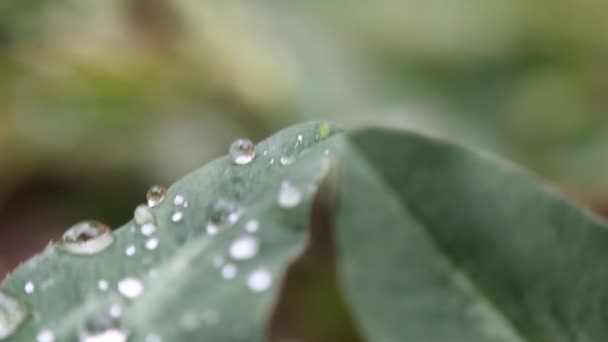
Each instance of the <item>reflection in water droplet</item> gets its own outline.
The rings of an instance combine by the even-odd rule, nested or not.
[[[268,289],[272,284],[272,274],[268,270],[264,268],[260,268],[252,272],[249,276],[247,280],[247,285],[250,290],[256,293],[262,292]]]
[[[150,250],[154,250],[158,247],[159,243],[159,239],[155,237],[152,237],[145,242],[145,245],[146,249]]]
[[[135,255],[136,251],[136,246],[132,244],[128,246],[127,246],[125,250],[125,255],[127,256],[131,256]]]
[[[37,342],[54,342],[55,340],[55,338],[53,332],[47,329],[43,329],[37,334],[36,339]]]
[[[97,284],[100,291],[107,291],[109,287],[109,283],[106,280],[102,279],[100,280],[99,280]]]
[[[139,279],[132,277],[128,277],[119,281],[117,288],[120,294],[129,299],[133,299],[138,297],[142,295],[144,291],[144,287],[142,283]]]
[[[16,299],[1,291],[0,292],[0,340],[7,338],[13,335],[17,329],[23,322],[27,315],[26,307]]]
[[[184,196],[180,194],[179,194],[174,197],[174,201],[173,202],[175,206],[186,208],[188,207],[188,202]]]
[[[237,238],[232,242],[229,248],[229,253],[232,258],[236,260],[245,260],[253,258],[257,254],[259,250],[259,244],[258,239],[254,237],[249,235],[245,235]]]
[[[254,233],[259,229],[259,221],[258,221],[254,219],[248,221],[245,226],[245,229],[247,232]]]
[[[65,232],[59,245],[62,249],[70,253],[84,255],[90,255],[98,253],[109,247],[114,242],[114,236],[109,227],[101,223],[94,221],[83,221],[71,227]]]
[[[148,334],[145,339],[145,342],[162,342],[163,340],[161,336],[157,334],[151,333],[153,334]]]
[[[250,163],[255,157],[255,150],[254,145],[251,140],[245,139],[239,139],[234,142],[230,145],[229,153],[231,157],[233,162],[238,165],[245,165]]]
[[[171,216],[171,221],[175,223],[182,221],[183,217],[183,213],[180,211],[174,211],[172,215]]]
[[[155,233],[157,229],[156,225],[152,223],[145,223],[147,224],[143,224],[140,229],[141,234],[145,236],[149,236]]]
[[[232,264],[227,264],[223,266],[221,270],[222,277],[225,279],[231,279],[235,278],[238,272],[236,265]]]
[[[142,204],[137,207],[134,212],[134,218],[135,222],[139,225],[144,225],[142,224],[150,223],[154,221],[154,217],[150,209],[147,205]]]
[[[209,235],[214,235],[218,233],[221,229],[233,225],[239,221],[243,213],[243,209],[239,207],[234,203],[230,201],[222,199],[222,200],[217,201],[211,209],[209,215],[209,219],[207,223],[206,230]]]
[[[104,313],[87,320],[83,329],[79,333],[79,342],[127,342],[129,332],[122,328],[119,321],[115,318],[105,313]]]
[[[289,157],[284,156],[280,158],[280,164],[284,166],[286,166],[291,165],[294,161],[294,159]]]
[[[299,189],[287,181],[282,181],[278,194],[277,200],[280,207],[285,208],[293,208],[299,205],[302,199],[302,195]]]
[[[166,197],[167,189],[161,186],[152,186],[148,191],[146,196],[148,205],[150,207],[154,207],[162,203]]]
[[[27,282],[26,282],[24,286],[24,290],[27,294],[31,294],[34,293],[35,289],[35,284],[33,282],[29,281]]]

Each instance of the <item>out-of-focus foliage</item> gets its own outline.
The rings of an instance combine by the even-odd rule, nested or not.
[[[231,139],[244,134],[256,139],[292,122],[322,117],[356,127],[368,123],[414,128],[494,151],[529,166],[561,184],[571,195],[598,203],[608,200],[608,183],[604,176],[608,168],[608,96],[608,19],[608,2],[597,0],[559,0],[548,2],[517,0],[440,0],[312,1],[84,0],[25,0],[0,3],[0,200],[33,174],[59,175],[63,178],[106,178],[110,170],[130,170],[142,184],[157,179],[170,180],[225,150]]]

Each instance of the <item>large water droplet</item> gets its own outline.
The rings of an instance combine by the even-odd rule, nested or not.
[[[84,328],[79,332],[79,342],[126,342],[128,338],[129,332],[122,328],[119,320],[105,313],[88,320],[87,321]]]
[[[134,299],[140,296],[144,293],[144,287],[141,281],[134,277],[126,277],[118,282],[117,288],[120,294],[129,299]]]
[[[225,279],[231,279],[235,278],[238,272],[236,265],[232,264],[227,264],[223,266],[221,270],[222,277]]]
[[[244,211],[234,203],[230,201],[222,199],[216,202],[212,208],[209,214],[209,219],[207,225],[207,233],[210,235],[214,235],[218,233],[222,228],[233,225],[238,222]]]
[[[73,254],[88,255],[96,254],[108,248],[114,242],[114,236],[109,227],[101,223],[94,221],[84,221],[74,225],[65,232],[59,245],[64,250]]]
[[[259,250],[259,244],[258,239],[254,237],[249,235],[245,235],[237,238],[232,242],[229,248],[229,253],[232,258],[236,260],[245,260],[253,258],[257,254]]]
[[[250,290],[257,293],[262,292],[268,289],[272,284],[272,275],[266,268],[260,268],[255,270],[251,273],[247,279],[247,285]]]
[[[302,199],[302,195],[300,190],[289,182],[284,180],[281,184],[278,194],[277,200],[280,207],[287,208],[293,208],[299,205]]]
[[[142,204],[137,207],[134,212],[134,218],[135,222],[139,225],[150,223],[154,221],[154,217],[151,210],[150,209],[147,205]]]
[[[166,196],[167,192],[166,188],[165,188],[161,186],[152,186],[148,191],[146,196],[147,202],[149,207],[154,207],[162,203],[164,200]]]
[[[16,299],[1,291],[0,292],[0,340],[8,338],[14,334],[17,329],[23,322],[27,315],[26,307]]]
[[[26,282],[24,286],[24,290],[27,294],[31,294],[35,292],[35,284],[33,282],[29,281],[27,282]]]
[[[230,147],[229,152],[233,162],[238,165],[245,165],[250,163],[255,157],[255,149],[254,145],[251,140],[245,139],[237,139]]]
[[[54,342],[55,340],[54,333],[51,331],[47,329],[43,329],[37,334],[36,339],[37,342]]]

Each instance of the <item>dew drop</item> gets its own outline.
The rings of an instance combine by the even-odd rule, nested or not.
[[[174,197],[174,201],[173,202],[175,206],[177,206],[187,208],[188,206],[188,202],[184,196],[180,194],[179,194]]]
[[[110,246],[114,240],[114,236],[109,227],[101,223],[94,221],[84,221],[74,225],[65,232],[59,245],[64,250],[72,254],[87,255],[97,254]]]
[[[125,255],[127,256],[131,256],[135,255],[136,251],[136,246],[132,244],[128,246],[127,246],[125,250]]]
[[[248,276],[247,281],[247,285],[249,289],[253,292],[257,293],[262,292],[268,289],[272,284],[272,275],[267,269],[263,268],[258,268],[260,269],[255,270]]]
[[[151,223],[146,223],[141,226],[140,229],[141,234],[145,236],[150,236],[156,232],[157,228],[155,224]]]
[[[178,223],[182,221],[183,219],[183,212],[179,211],[174,211],[171,216],[171,221],[175,223]]]
[[[268,150],[264,150],[263,152],[263,156],[267,156],[268,154]]]
[[[299,189],[287,181],[282,181],[278,194],[277,200],[280,207],[285,208],[293,208],[299,205],[302,199],[302,195]]]
[[[223,278],[228,280],[231,279],[235,278],[238,272],[236,265],[232,264],[227,264],[222,267],[221,272]]]
[[[303,143],[303,135],[299,134],[298,136],[297,134],[297,143],[298,145]]]
[[[27,282],[26,282],[24,286],[24,290],[27,294],[31,294],[35,292],[35,284],[33,282],[29,281]]]
[[[155,237],[152,237],[145,242],[145,245],[146,249],[150,250],[154,250],[158,247],[159,243],[159,239]]]
[[[36,339],[37,342],[54,342],[55,340],[55,338],[53,332],[47,329],[43,329],[37,334]]]
[[[102,279],[98,281],[97,285],[99,290],[103,292],[103,291],[107,291],[109,287],[109,283],[106,280]]]
[[[8,338],[14,334],[17,329],[24,321],[27,315],[26,307],[16,299],[1,291],[0,292],[0,340]]]
[[[231,144],[229,151],[231,157],[233,162],[238,165],[245,165],[249,163],[254,160],[255,156],[255,149],[254,145],[252,141],[247,139],[238,139]]]
[[[259,228],[259,221],[253,219],[249,221],[248,221],[245,226],[245,230],[248,232],[253,233],[257,232]]]
[[[162,342],[163,340],[161,336],[157,334],[151,333],[153,334],[148,334],[145,339],[145,342]]]
[[[237,238],[232,242],[229,248],[229,253],[232,258],[236,260],[245,260],[253,258],[258,253],[259,249],[259,244],[258,239],[254,237],[249,235],[245,235]]]
[[[167,192],[166,188],[165,188],[161,186],[152,186],[148,191],[146,196],[147,202],[149,207],[154,207],[162,203],[164,200],[166,196]]]
[[[291,165],[294,161],[294,159],[289,157],[284,156],[280,158],[280,164],[284,166],[286,166]]]
[[[137,207],[134,212],[134,218],[135,222],[139,225],[150,223],[154,221],[154,217],[150,209],[147,205],[142,204]]]
[[[122,328],[119,322],[116,318],[105,313],[88,320],[87,321],[84,328],[79,332],[79,342],[126,342],[128,339],[129,332]]]
[[[110,307],[109,311],[108,311],[110,316],[116,319],[120,318],[122,315],[123,310],[122,307],[118,304],[112,304]]]
[[[126,298],[130,299],[134,299],[142,295],[144,291],[144,287],[142,283],[139,279],[132,277],[126,277],[118,282],[117,288],[120,294],[121,294]]]

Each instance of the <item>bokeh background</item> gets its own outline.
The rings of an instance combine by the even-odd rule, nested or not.
[[[281,1],[259,0],[6,0],[0,2],[0,278],[79,219],[94,218],[115,226],[127,221],[151,184],[170,184],[185,173],[224,153],[234,137],[246,136],[257,140],[287,125],[313,119],[328,119],[352,128],[370,124],[415,129],[488,150],[524,165],[559,186],[567,195],[601,213],[608,213],[608,2],[600,0],[387,0]]]

